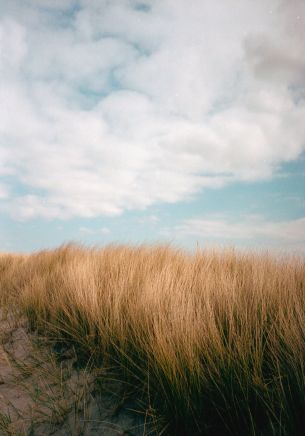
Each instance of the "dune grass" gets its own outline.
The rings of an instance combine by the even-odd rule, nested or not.
[[[305,261],[298,258],[276,258],[266,254],[240,253],[233,250],[221,251],[200,251],[193,255],[164,246],[109,246],[102,249],[87,249],[74,245],[67,245],[54,250],[46,250],[28,256],[0,255],[0,304],[19,308],[27,314],[32,328],[57,340],[73,343],[81,363],[89,359],[96,366],[111,365],[116,367],[118,376],[133,385],[148,414],[157,415],[166,435],[303,435],[305,420]]]

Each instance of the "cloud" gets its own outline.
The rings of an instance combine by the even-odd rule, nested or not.
[[[112,232],[110,230],[108,227],[104,227],[96,229],[91,228],[83,226],[79,228],[80,232],[89,235],[96,235],[101,234],[106,235]]]
[[[0,3],[0,176],[6,176],[6,183],[11,184],[7,198],[2,199],[1,208],[16,219],[112,216],[129,209],[142,210],[155,203],[181,201],[208,187],[218,188],[234,181],[253,181],[271,177],[283,162],[297,159],[305,149],[305,101],[303,49],[305,12],[303,2],[272,0],[267,9],[264,1],[230,0],[218,2],[195,0],[190,4],[182,0],[162,0],[139,2],[135,0],[72,1],[12,0]],[[13,190],[17,184],[22,190]]]
[[[95,233],[94,232],[92,229],[83,226],[79,228],[79,230],[81,233],[90,234],[90,235]]]
[[[4,184],[0,184],[0,200],[3,199],[5,199],[9,197],[10,191],[9,193],[9,188]]]
[[[222,244],[247,245],[252,245],[258,247],[266,247],[295,250],[304,253],[305,239],[305,218],[282,221],[276,221],[268,220],[258,215],[249,215],[235,219],[225,216],[210,216],[188,219],[176,227],[171,235],[184,236],[193,236],[207,242],[217,242]]]
[[[153,214],[149,215],[146,215],[140,218],[137,218],[137,222],[140,224],[147,224],[153,226],[155,226],[159,221],[160,223],[160,218],[157,216]]]

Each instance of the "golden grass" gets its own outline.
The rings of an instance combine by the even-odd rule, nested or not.
[[[279,259],[265,254],[238,253],[233,250],[198,252],[192,255],[163,246],[142,247],[112,246],[101,249],[85,249],[72,244],[53,250],[47,250],[28,256],[0,255],[0,303],[19,307],[27,313],[32,327],[59,340],[72,341],[78,350],[79,359],[90,358],[98,367],[107,362],[117,365],[120,377],[132,382],[145,402],[147,409],[156,410],[166,424],[168,434],[207,435],[301,435],[305,424],[305,261],[298,258]]]

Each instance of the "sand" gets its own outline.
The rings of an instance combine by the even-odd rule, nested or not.
[[[136,436],[156,433],[152,431],[152,423],[148,424],[148,420],[144,413],[139,411],[138,404],[127,395],[128,388],[121,382],[113,379],[101,370],[86,368],[76,368],[76,356],[73,348],[63,348],[57,354],[47,341],[30,331],[26,319],[21,316],[0,309],[0,435],[103,435],[107,436],[122,435]]]

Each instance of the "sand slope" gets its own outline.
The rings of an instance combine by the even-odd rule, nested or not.
[[[0,313],[0,435],[84,435],[141,435],[150,433],[144,416],[134,411],[136,407],[130,399],[126,398],[126,387],[120,382],[97,376],[102,375],[88,369],[79,369],[75,368],[76,357],[71,349],[61,350],[60,355],[56,354],[34,334],[30,333],[25,319],[2,311]],[[98,377],[99,387],[95,384]]]

